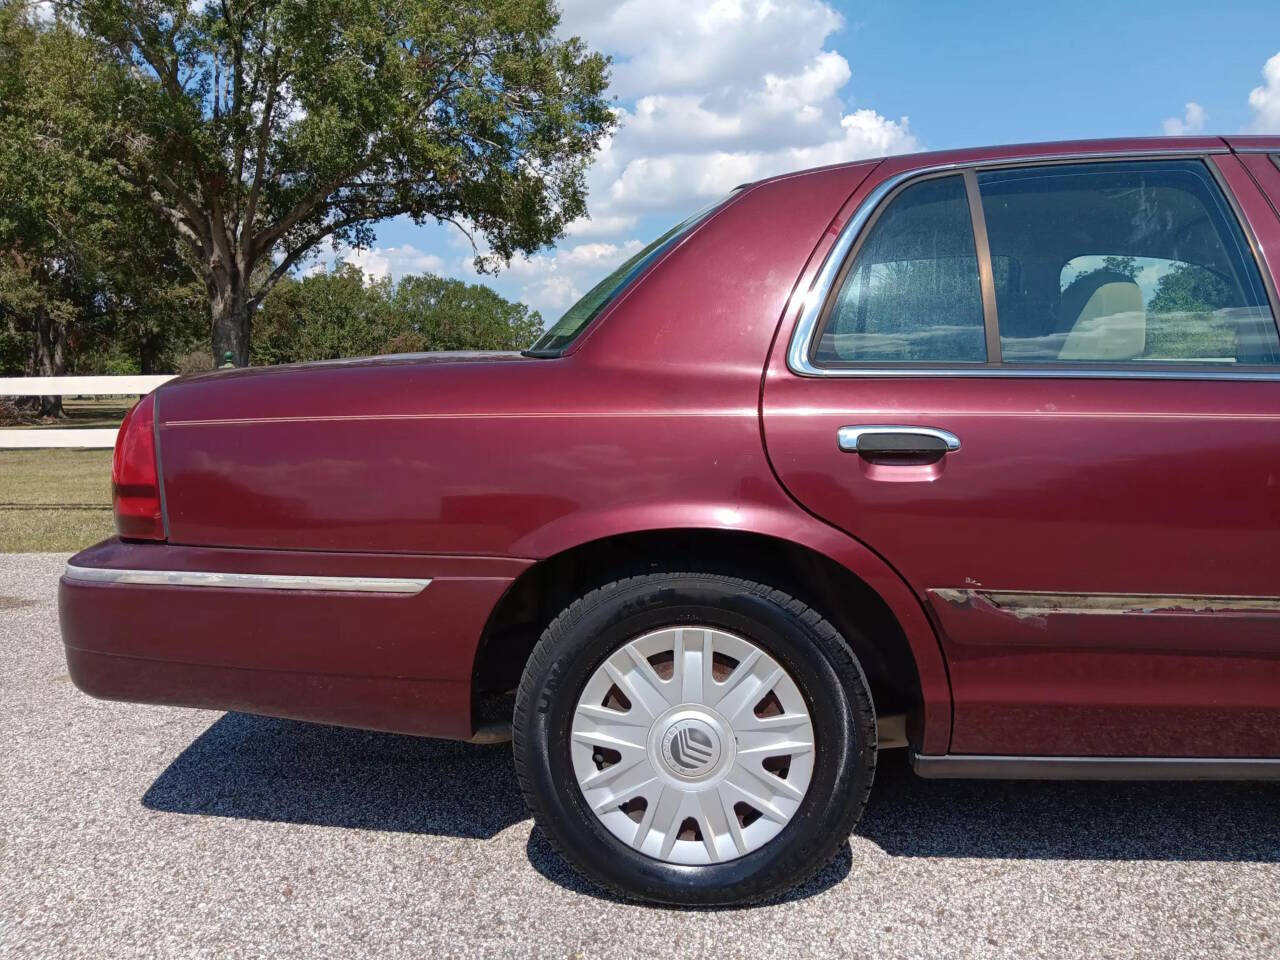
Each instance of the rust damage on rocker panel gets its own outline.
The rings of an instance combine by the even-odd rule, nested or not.
[[[964,608],[989,610],[1021,620],[1041,620],[1050,615],[1089,615],[1216,614],[1280,613],[1280,598],[1239,596],[1088,594],[1045,593],[965,589],[938,588],[927,591],[930,595],[947,604]]]

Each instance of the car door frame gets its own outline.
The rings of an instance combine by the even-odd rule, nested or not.
[[[1122,378],[1202,380],[1280,380],[1280,369],[1274,366],[1237,366],[1228,371],[1179,362],[1084,361],[1069,363],[1003,365],[993,269],[977,178],[978,171],[1114,161],[1189,159],[1203,161],[1227,201],[1258,267],[1274,320],[1280,321],[1280,297],[1266,252],[1271,252],[1280,266],[1280,220],[1275,223],[1274,239],[1269,224],[1247,215],[1237,193],[1251,188],[1265,206],[1267,198],[1230,148],[1224,144],[1219,148],[1117,151],[1097,153],[1066,153],[959,161],[903,169],[885,175],[861,197],[851,201],[852,211],[814,278],[803,301],[803,308],[787,335],[786,369],[802,377],[990,377],[1106,379]],[[879,218],[898,194],[916,182],[949,175],[963,175],[973,225],[988,357],[985,363],[887,361],[816,364],[812,357],[819,333],[844,277]]]
[[[990,253],[975,172],[983,169],[1131,160],[1194,159],[1202,161],[1212,174],[1247,241],[1264,286],[1274,320],[1280,320],[1280,303],[1272,273],[1280,255],[1280,220],[1259,216],[1268,199],[1223,140],[1193,145],[1094,151],[1032,152],[1017,156],[993,154],[931,164],[888,160],[868,178],[837,217],[827,239],[815,251],[811,276],[800,284],[780,328],[762,386],[762,398],[771,377],[828,378],[977,377],[990,378],[1238,380],[1280,381],[1280,372],[1274,367],[1193,368],[1183,364],[1083,363],[1009,367],[1000,364],[998,317]],[[817,366],[810,352],[845,271],[850,267],[877,218],[901,190],[923,178],[956,173],[965,177],[974,228],[989,356],[985,364],[867,363]],[[928,754],[915,753],[917,771],[930,776],[1200,776],[1233,777],[1280,776],[1280,760],[1231,758],[959,757],[930,743]],[[926,596],[921,598],[940,637],[942,627]],[[919,596],[918,585],[908,582]]]

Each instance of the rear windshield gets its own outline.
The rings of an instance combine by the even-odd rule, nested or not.
[[[699,211],[666,232],[635,254],[593,287],[562,316],[525,354],[537,357],[553,357],[561,355],[583,330],[639,276],[696,225],[725,202],[726,198]]]

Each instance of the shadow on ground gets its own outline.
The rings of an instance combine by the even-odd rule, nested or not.
[[[904,750],[881,763],[869,807],[856,832],[892,856],[1131,861],[1217,861],[1280,862],[1280,782],[1095,782],[923,780],[909,770]]]
[[[143,795],[143,805],[153,810],[282,822],[486,839],[528,817],[515,780],[509,745],[480,746],[240,714],[227,713],[190,744]]]
[[[187,747],[144,794],[143,805],[158,811],[485,839],[528,817],[514,777],[509,746],[479,746],[227,713]],[[1212,861],[1280,862],[1280,783],[1106,783],[926,781],[909,772],[902,750],[883,755],[870,805],[856,832],[892,856],[1018,859]],[[532,865],[548,879],[576,890],[598,894],[568,869],[536,830],[526,848]],[[839,882],[851,870],[852,852],[846,844],[830,866],[787,899],[809,896]]]
[[[526,851],[531,864],[542,876],[559,885],[576,892],[615,902],[623,902],[621,898],[585,879],[574,871],[559,855],[539,830],[535,828],[530,833]],[[845,841],[827,864],[803,884],[776,898],[752,906],[785,903],[802,900],[822,892],[838,884],[850,873],[852,866],[852,851],[849,843]],[[701,912],[742,909],[736,906],[724,907],[698,907],[677,908]]]

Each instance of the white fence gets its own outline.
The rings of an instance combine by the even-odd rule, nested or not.
[[[149,392],[173,377],[165,376],[113,376],[0,378],[0,396],[140,396]],[[110,448],[114,446],[117,428],[79,429],[72,428],[44,427],[0,429],[0,448]]]

